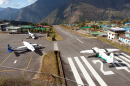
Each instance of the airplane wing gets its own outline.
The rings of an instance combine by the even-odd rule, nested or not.
[[[31,45],[36,48],[42,47],[42,45],[34,44]]]
[[[15,51],[20,51],[27,50],[29,49],[25,46],[19,46],[21,47],[11,48],[11,49]]]
[[[24,46],[13,48],[12,47],[9,43],[8,45],[8,48],[7,49],[9,53],[13,52],[14,51],[20,51],[27,50],[27,48],[28,47]]]
[[[119,51],[119,49],[106,49],[108,52]]]
[[[16,49],[20,49],[27,48],[26,46],[19,46],[21,47],[17,47]]]
[[[94,51],[92,50],[85,50],[83,51],[79,52],[81,53],[94,53]]]
[[[108,52],[119,51],[119,49],[98,49],[103,52]]]

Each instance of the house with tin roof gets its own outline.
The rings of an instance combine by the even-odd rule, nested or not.
[[[126,43],[124,44],[129,44],[130,46],[130,32],[126,32],[126,33],[119,36],[119,39],[120,41]]]
[[[126,30],[124,28],[116,27],[111,27],[113,28],[109,28],[107,33],[108,35],[108,39],[112,39],[110,40],[115,39],[119,39],[119,37],[120,35],[125,33]]]

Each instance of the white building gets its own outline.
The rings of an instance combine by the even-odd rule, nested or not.
[[[16,33],[21,32],[21,27],[7,27],[5,28],[7,33],[8,31],[10,33],[11,32]]]
[[[119,35],[124,34],[126,30],[123,28],[115,27],[111,27],[113,28],[109,28],[108,31],[108,39],[119,39]]]

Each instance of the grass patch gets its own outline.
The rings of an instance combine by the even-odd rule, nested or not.
[[[56,56],[54,52],[50,52],[46,54],[43,59],[42,62],[41,72],[45,73],[49,73],[47,74],[40,74],[39,80],[41,80],[51,82],[60,83],[60,82],[59,78],[54,78],[54,77],[49,74],[51,74],[59,76],[58,71],[57,60]]]
[[[37,82],[39,81],[29,80],[22,77],[14,77],[4,76],[0,76],[0,86],[41,86],[44,84],[42,83]]]
[[[130,48],[129,50],[127,46],[123,46],[117,43],[115,43],[109,40],[99,37],[97,38],[100,40],[106,42],[122,50],[128,53],[130,53]]]
[[[1,34],[9,34],[7,33],[0,33]]]
[[[52,32],[50,32],[48,37],[46,37],[46,40],[51,41],[60,41],[64,39],[57,33],[57,32],[54,28],[54,26],[52,26]]]

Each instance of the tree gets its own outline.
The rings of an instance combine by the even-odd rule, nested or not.
[[[40,24],[40,25],[47,26],[48,26],[48,23],[44,22],[43,22],[41,23]]]

